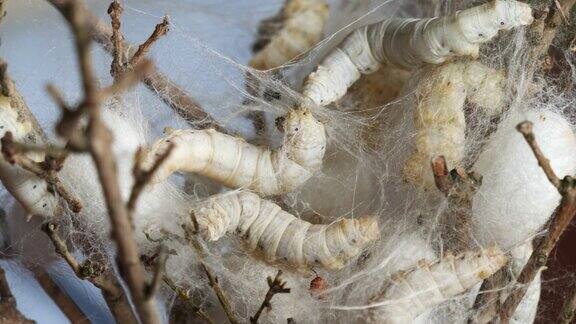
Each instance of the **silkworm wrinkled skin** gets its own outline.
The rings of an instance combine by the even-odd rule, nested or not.
[[[506,79],[503,71],[496,70],[476,62],[455,62],[432,68],[422,80],[416,89],[417,101],[414,113],[414,123],[416,132],[415,145],[415,151],[405,164],[403,169],[404,177],[408,182],[428,190],[435,188],[430,162],[434,156],[443,155],[450,169],[460,164],[465,152],[465,136],[466,124],[464,112],[464,105],[466,100],[490,114],[500,113],[504,105],[504,91]]]
[[[392,278],[391,283],[380,295],[373,298],[372,304],[383,304],[377,308],[371,308],[371,321],[381,323],[411,323],[415,318],[447,300],[465,292],[493,274],[506,264],[508,258],[499,248],[493,246],[479,251],[470,251],[455,257],[450,254],[441,260],[430,264],[425,261],[420,261],[416,267],[408,271],[401,272]]]
[[[50,217],[56,215],[60,207],[59,206],[57,197],[50,193],[46,182],[30,172],[16,165],[12,165],[4,159],[3,155],[0,155],[0,179],[3,185],[28,213],[32,215],[42,215],[46,217]],[[33,126],[25,118],[21,118],[16,110],[11,106],[9,98],[5,97],[0,97],[0,138],[8,131],[12,133],[15,141],[30,144],[39,144],[32,142],[38,137],[34,135]],[[28,157],[37,162],[43,161],[44,157],[42,154],[32,153],[27,153]]]
[[[329,12],[328,4],[322,0],[287,0],[286,4],[282,10],[283,21],[282,22],[283,26],[263,49],[256,54],[249,64],[249,66],[259,70],[266,70],[278,67],[284,64],[292,59],[308,50],[321,39],[328,16]]]
[[[163,152],[172,144],[174,147],[170,155],[156,172],[153,182],[160,182],[176,171],[193,172],[212,179],[230,188],[243,188],[252,190],[264,196],[276,195],[293,191],[311,177],[321,167],[326,145],[326,138],[324,126],[314,118],[310,111],[306,109],[296,109],[288,113],[283,124],[285,134],[283,146],[278,149],[272,150],[252,145],[239,138],[220,133],[214,130],[177,130],[154,144],[144,164],[145,168],[151,166],[155,157]]]
[[[303,94],[319,105],[327,105],[341,98],[352,84],[359,79],[361,75],[374,72],[383,64],[412,69],[427,64],[439,64],[455,56],[466,56],[477,57],[480,43],[486,42],[493,38],[499,30],[506,30],[519,26],[530,24],[533,20],[531,9],[527,4],[511,0],[494,0],[486,4],[460,11],[452,16],[421,19],[392,18],[357,29],[344,40],[339,47],[333,50],[307,79],[303,87]]]
[[[347,261],[359,254],[368,243],[376,239],[380,235],[376,218],[368,217],[357,219],[342,219],[327,225],[315,225],[299,219],[284,211],[277,205],[269,201],[262,199],[257,194],[246,192],[236,192],[214,196],[199,204],[192,212],[198,224],[200,235],[205,239],[211,241],[217,240],[228,233],[235,233],[245,240],[249,250],[258,252],[269,262],[281,262],[301,270],[319,266],[331,270],[343,268]]]

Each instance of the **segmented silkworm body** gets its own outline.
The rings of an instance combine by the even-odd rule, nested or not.
[[[28,212],[32,215],[36,214],[50,217],[57,213],[59,206],[57,197],[50,193],[46,182],[30,172],[23,169],[19,166],[11,164],[5,160],[3,156],[0,156],[0,178],[4,186]],[[11,106],[9,98],[5,97],[0,97],[0,138],[8,131],[12,133],[15,141],[30,144],[40,144],[33,141],[39,140],[38,135],[34,133],[33,126],[27,119],[19,115],[18,111]],[[42,162],[44,158],[43,154],[27,153],[27,156],[37,162]]]
[[[477,172],[483,175],[483,183],[473,201],[472,229],[474,237],[482,243],[494,242],[503,248],[510,249],[532,238],[544,225],[558,205],[561,197],[557,190],[550,184],[528,145],[521,134],[516,131],[516,124],[526,120],[532,121],[534,134],[543,153],[550,161],[552,169],[560,176],[573,175],[576,171],[576,137],[568,121],[558,114],[551,111],[539,110],[526,113],[513,112],[501,123],[484,148],[473,168]]]
[[[174,131],[170,135],[154,144],[144,166],[150,166],[156,155],[160,154],[172,144],[174,148],[170,155],[155,174],[154,182],[160,181],[177,171],[194,172],[217,181],[228,187],[250,189],[263,195],[275,195],[290,192],[305,182],[321,167],[326,145],[326,138],[324,126],[313,117],[309,110],[299,109],[288,113],[283,125],[285,133],[283,146],[275,150],[266,149],[246,143],[243,139],[220,133],[214,130],[182,130]]]
[[[456,257],[450,255],[441,260],[431,264],[421,260],[417,267],[406,272],[401,272],[392,278],[392,282],[383,293],[372,300],[373,304],[382,304],[377,308],[371,308],[371,321],[381,323],[410,323],[418,316],[430,310],[434,307],[451,298],[465,292],[493,274],[506,264],[507,258],[503,252],[497,247],[489,247],[488,249],[475,252],[467,252]]]
[[[465,149],[465,136],[466,124],[464,112],[464,105],[466,100],[491,114],[501,111],[504,104],[504,98],[505,76],[503,72],[486,66],[479,62],[455,62],[432,68],[429,72],[424,75],[416,90],[417,101],[414,113],[414,123],[416,131],[415,146],[416,150],[406,163],[403,170],[405,179],[409,182],[427,189],[435,188],[430,162],[434,156],[443,155],[446,159],[448,165],[451,169],[461,162]]]
[[[315,44],[321,39],[323,32],[329,13],[329,9],[326,1],[318,0],[288,0],[282,11],[283,19],[283,26],[263,49],[256,54],[249,64],[252,67],[259,70],[265,70],[278,67],[310,49]]]
[[[367,243],[376,239],[380,235],[376,218],[342,219],[328,225],[315,225],[299,219],[284,211],[277,205],[269,201],[262,199],[256,194],[245,192],[238,192],[215,196],[202,203],[192,211],[198,223],[200,234],[207,240],[216,241],[227,233],[236,233],[245,240],[249,250],[258,250],[268,262],[283,262],[300,269],[307,269],[313,266],[319,266],[329,269],[341,269],[348,260],[360,253]]]
[[[478,56],[479,44],[488,41],[496,35],[499,30],[507,30],[514,27],[530,24],[533,20],[531,10],[527,4],[511,0],[495,0],[488,3],[458,12],[454,15],[441,18],[413,19],[395,18],[389,19],[357,29],[344,40],[339,47],[332,51],[308,78],[303,87],[303,94],[319,105],[326,105],[342,97],[350,86],[364,74],[374,72],[382,64],[397,66],[411,69],[426,64],[439,64],[454,56]]]

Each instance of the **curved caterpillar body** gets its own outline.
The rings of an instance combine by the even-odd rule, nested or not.
[[[58,198],[48,191],[48,186],[46,182],[30,172],[8,162],[0,154],[0,179],[5,187],[27,212],[32,215],[42,215],[47,217],[51,217],[58,213],[59,205]],[[32,144],[39,144],[33,142],[41,136],[34,132],[33,125],[25,118],[19,115],[18,111],[11,106],[9,98],[5,97],[0,97],[0,138],[8,131],[12,133],[15,141]],[[37,162],[43,161],[44,156],[40,154],[33,154],[29,153],[27,156]]]
[[[326,145],[326,138],[324,126],[314,118],[309,110],[299,109],[288,113],[283,125],[285,133],[283,146],[275,150],[264,149],[250,144],[241,139],[212,130],[180,130],[172,132],[169,136],[158,141],[153,146],[144,165],[151,165],[155,155],[160,154],[173,144],[174,148],[169,156],[158,170],[153,181],[158,182],[166,178],[171,174],[177,171],[194,172],[217,181],[228,187],[249,189],[264,195],[275,195],[290,192],[305,182],[321,167]]]
[[[459,164],[464,156],[466,123],[464,113],[464,105],[466,100],[491,114],[501,111],[504,104],[504,89],[505,77],[503,71],[499,71],[486,66],[479,62],[455,62],[432,68],[431,73],[424,78],[417,88],[417,105],[414,115],[414,123],[416,131],[416,137],[415,141],[416,151],[405,164],[403,171],[405,179],[409,182],[427,189],[435,188],[430,162],[435,155],[443,155],[451,168]]]
[[[381,307],[372,309],[372,321],[382,323],[410,323],[417,317],[448,299],[465,292],[493,274],[506,264],[508,258],[498,247],[489,247],[488,249],[475,252],[467,252],[455,257],[450,255],[441,260],[431,264],[421,261],[417,267],[407,272],[401,272],[393,278],[391,283],[382,294],[372,299],[373,304],[383,303]]]
[[[282,10],[283,21],[282,22],[283,26],[274,36],[264,48],[256,54],[254,58],[250,61],[249,66],[259,70],[265,70],[278,67],[310,49],[315,44],[321,39],[326,22],[328,17],[329,9],[326,1],[320,0],[287,0],[287,2]]]
[[[530,8],[527,4],[511,0],[494,0],[489,3],[461,11],[452,16],[421,19],[389,19],[357,29],[326,57],[316,71],[309,75],[303,86],[303,94],[319,105],[327,105],[343,96],[349,87],[364,74],[372,73],[384,64],[412,69],[427,64],[439,64],[454,56],[478,56],[479,44],[488,41],[496,35],[499,30],[506,30],[518,26],[530,24],[533,20]]]
[[[343,219],[328,225],[315,225],[299,219],[284,211],[277,205],[269,201],[262,199],[255,194],[246,192],[239,192],[215,196],[202,203],[192,211],[197,220],[200,234],[207,240],[216,241],[227,233],[236,233],[246,241],[249,249],[260,251],[268,262],[282,262],[300,269],[308,269],[313,266],[319,266],[333,270],[342,268],[348,260],[359,254],[367,243],[376,239],[379,235],[378,225],[375,218]]]

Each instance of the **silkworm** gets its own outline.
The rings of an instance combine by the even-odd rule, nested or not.
[[[473,170],[483,175],[483,183],[474,198],[473,205],[472,234],[481,243],[494,242],[505,249],[510,249],[530,239],[542,228],[558,205],[561,197],[555,188],[550,184],[525,140],[515,129],[516,125],[525,120],[533,122],[533,131],[543,153],[550,161],[553,170],[560,176],[573,175],[576,171],[576,137],[569,123],[563,116],[551,111],[539,109],[527,113],[514,111],[499,125],[498,129],[491,137],[474,165]]]
[[[262,195],[276,195],[292,191],[305,182],[321,167],[326,145],[326,138],[324,126],[314,118],[310,111],[306,109],[297,109],[288,113],[283,124],[285,134],[283,146],[278,149],[272,150],[259,147],[246,143],[243,139],[220,133],[214,130],[177,130],[154,144],[147,158],[143,164],[148,168],[153,162],[155,156],[165,151],[170,145],[174,145],[173,151],[156,173],[153,182],[160,182],[176,171],[194,172],[217,181],[228,187],[250,189]]]
[[[320,0],[288,0],[281,12],[283,17],[282,27],[262,50],[258,52],[250,62],[249,66],[259,70],[265,70],[278,67],[308,50],[321,39],[323,32],[329,13],[329,9],[326,1]]]
[[[391,284],[379,295],[372,299],[373,306],[382,305],[377,308],[371,308],[371,320],[380,323],[410,323],[418,316],[451,298],[465,292],[493,274],[506,264],[508,258],[499,248],[493,246],[479,251],[469,251],[456,257],[449,255],[439,261],[429,264],[425,261],[421,260],[416,268],[396,274],[391,280]]]
[[[0,179],[3,185],[28,213],[32,215],[42,215],[48,217],[53,216],[58,213],[59,204],[57,197],[50,193],[46,182],[30,172],[23,169],[19,166],[11,164],[0,155]],[[22,118],[14,108],[10,105],[10,99],[6,97],[0,97],[0,138],[7,132],[12,132],[15,141],[26,143],[32,143],[37,137],[34,133],[32,124],[26,118]],[[44,155],[37,153],[27,153],[28,157],[37,162],[43,161]]]
[[[430,161],[434,156],[441,155],[445,157],[450,169],[461,163],[465,150],[465,136],[466,124],[464,112],[464,106],[466,99],[478,108],[483,109],[491,115],[501,111],[505,101],[504,96],[505,76],[503,71],[492,69],[479,62],[455,62],[432,68],[429,72],[424,75],[416,90],[417,101],[414,116],[414,123],[416,131],[415,146],[415,151],[406,162],[403,171],[405,179],[409,182],[427,189],[434,189],[434,180],[430,165]]]
[[[304,270],[318,266],[333,270],[342,268],[346,262],[361,252],[367,243],[376,239],[379,235],[378,225],[376,219],[371,217],[356,219],[342,219],[328,225],[315,225],[299,219],[284,211],[277,205],[269,201],[262,199],[257,194],[246,192],[237,192],[214,196],[203,202],[192,211],[199,227],[199,233],[205,239],[211,241],[218,240],[227,233],[235,233],[245,240],[248,249],[259,253],[269,262],[282,262],[299,269]]]
[[[461,11],[452,16],[421,19],[391,18],[356,29],[335,49],[328,55],[313,73],[309,75],[303,86],[303,94],[319,105],[327,105],[343,96],[347,90],[361,75],[374,72],[383,64],[412,69],[427,64],[439,64],[454,56],[466,56],[477,57],[480,43],[486,42],[493,38],[499,30],[506,30],[519,26],[530,24],[533,20],[531,9],[527,4],[511,0],[495,0],[488,3]]]

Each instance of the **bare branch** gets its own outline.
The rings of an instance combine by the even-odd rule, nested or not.
[[[544,155],[536,141],[533,132],[533,125],[530,121],[526,121],[517,125],[517,129],[524,137],[526,141],[532,150],[537,160],[539,165],[542,169],[546,175],[549,181],[553,184],[555,188],[560,189],[560,180],[555,173],[552,168],[549,160]]]
[[[222,128],[217,121],[207,114],[195,100],[179,86],[161,72],[156,69],[154,73],[142,80],[150,91],[154,92],[160,99],[177,113],[186,120],[198,122],[200,127],[212,127],[222,131]],[[91,31],[91,37],[105,49],[108,53],[113,53],[114,47],[111,41],[112,29],[105,23],[100,20],[95,16],[85,7],[81,5],[80,9],[87,18],[87,22]],[[64,15],[66,12],[66,8],[71,0],[46,0]],[[122,48],[135,48],[130,43],[123,42]]]
[[[436,185],[440,192],[444,194],[448,199],[448,204],[447,208],[444,212],[440,221],[443,239],[446,249],[456,254],[469,250],[470,234],[470,225],[472,218],[472,205],[474,196],[482,182],[482,177],[478,174],[474,172],[466,172],[462,167],[457,167],[449,173],[444,156],[438,156],[432,159],[431,165]]]
[[[102,119],[100,112],[100,107],[103,101],[112,93],[109,89],[121,89],[127,85],[122,81],[120,86],[116,85],[103,92],[99,90],[95,78],[90,53],[93,28],[89,12],[76,1],[65,1],[62,5],[62,12],[69,24],[74,36],[84,92],[84,98],[76,108],[79,113],[88,114],[88,126],[84,135],[88,141],[88,148],[96,167],[111,222],[112,236],[117,245],[117,261],[120,272],[128,287],[137,312],[142,323],[160,323],[160,317],[153,299],[146,294],[148,286],[143,266],[140,262],[139,257],[138,247],[134,238],[134,233],[129,218],[129,213],[122,199],[119,184],[115,158],[110,145],[113,139],[110,131]],[[124,75],[127,79],[133,77]],[[138,71],[130,73],[138,74]]]
[[[15,164],[32,173],[38,177],[45,180],[48,185],[49,191],[56,193],[66,202],[68,206],[74,213],[78,213],[82,208],[82,204],[79,198],[66,189],[59,178],[58,173],[63,166],[64,160],[66,156],[56,156],[46,155],[44,162],[36,162],[24,154],[24,149],[22,145],[14,141],[13,136],[11,132],[6,132],[1,141],[1,150],[4,157],[10,164]]]
[[[132,57],[129,62],[129,66],[133,66],[139,63],[142,58],[147,55],[151,47],[160,37],[165,36],[169,29],[169,21],[167,16],[165,16],[162,22],[156,25],[154,31],[144,43],[139,46],[136,52]]]
[[[112,61],[110,73],[115,78],[125,72],[125,66],[123,61],[124,53],[123,41],[123,37],[120,30],[121,26],[121,21],[120,19],[123,9],[118,1],[114,0],[110,5],[107,12],[111,18],[112,34],[110,40],[113,48],[112,53],[113,60]]]
[[[262,313],[265,308],[271,309],[271,300],[276,294],[283,293],[290,293],[290,288],[285,288],[286,282],[281,280],[282,271],[279,269],[274,279],[269,276],[267,279],[269,289],[265,297],[263,302],[254,316],[250,317],[250,323],[254,324],[258,323],[258,321]]]
[[[205,311],[193,303],[188,291],[177,286],[168,276],[164,276],[163,280],[174,292],[181,301],[185,302],[187,306],[194,314],[208,323],[215,324],[215,323]]]
[[[134,167],[133,172],[134,179],[134,183],[127,205],[127,209],[131,215],[135,209],[138,198],[148,183],[149,183],[156,172],[163,163],[170,155],[175,145],[170,145],[164,153],[157,158],[152,167],[148,170],[142,170],[141,164],[143,153],[142,149],[139,149],[136,154]]]
[[[230,323],[235,324],[240,323],[236,318],[231,305],[228,299],[220,285],[216,276],[212,272],[206,264],[202,262],[201,265],[209,280],[210,285],[216,294],[218,299],[224,310]]]
[[[151,283],[148,287],[146,294],[149,299],[153,298],[160,286],[162,279],[164,276],[166,264],[168,256],[168,248],[164,245],[160,245],[157,260],[155,266],[154,272]]]
[[[34,273],[35,278],[48,296],[49,296],[72,323],[88,323],[89,321],[85,314],[82,311],[68,295],[56,284],[45,270],[37,269]]]
[[[511,317],[524,296],[529,285],[541,269],[547,264],[548,258],[561,236],[576,214],[576,179],[570,176],[565,176],[558,184],[557,188],[562,197],[560,205],[553,214],[547,233],[536,245],[535,249],[524,267],[517,280],[519,287],[509,295],[499,312],[501,323],[509,323]],[[539,149],[530,127],[522,127],[527,123],[523,123],[518,126],[518,130],[522,132],[532,149],[539,162],[540,166],[544,169],[549,164],[540,162],[547,160]],[[556,177],[553,172],[544,170],[552,184],[556,186],[555,182]]]
[[[84,279],[89,281],[97,287],[101,289],[105,300],[116,320],[122,323],[136,323],[136,319],[133,314],[128,300],[120,283],[114,274],[108,271],[97,271],[91,262],[87,261],[83,263],[79,263],[76,259],[70,252],[65,242],[58,233],[58,226],[54,223],[47,222],[43,225],[42,229],[53,243],[55,250],[68,264],[74,272],[80,279]]]
[[[11,290],[6,279],[4,269],[0,268],[0,323],[6,323],[23,324],[36,323],[28,319],[21,314],[17,308],[16,300],[12,294]]]
[[[201,266],[206,274],[210,285],[217,297],[230,323],[235,324],[240,323],[240,321],[236,319],[236,316],[226,295],[220,285],[216,276],[212,272],[210,268],[206,265],[204,260],[207,254],[196,237],[197,225],[198,224],[194,213],[191,213],[191,217],[194,228],[184,225],[183,228],[185,233],[185,237],[188,242],[190,242],[191,246],[197,253]]]

